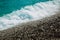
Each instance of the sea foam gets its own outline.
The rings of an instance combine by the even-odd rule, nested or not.
[[[58,11],[58,5],[53,2],[55,1],[48,1],[46,2],[40,2],[33,5],[29,5],[24,7],[24,8],[19,9],[21,10],[13,11],[13,12],[2,17],[0,17],[0,30],[2,30],[10,28],[14,26],[15,25],[17,25],[21,23],[27,22],[32,20],[36,20],[40,19],[51,16],[57,13],[54,12]]]

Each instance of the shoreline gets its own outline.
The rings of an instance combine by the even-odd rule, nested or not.
[[[59,23],[60,23],[60,13],[57,13],[57,14],[50,17],[47,17],[47,18],[41,20],[36,20],[36,21],[29,22],[25,24],[25,23],[23,25],[18,25],[15,27],[3,31],[0,31],[0,39],[5,39],[5,40],[13,40],[14,39],[17,40],[17,39],[15,39],[16,37],[19,37],[21,40],[24,40],[25,39],[25,40],[28,40],[29,39],[30,40],[30,37],[28,35],[32,36],[32,37],[36,37],[34,35],[38,35],[38,34],[34,34],[34,32],[33,31],[36,31],[36,33],[41,33],[41,30],[43,34],[39,34],[42,35],[43,38],[44,38],[48,36],[49,37],[49,35],[51,35],[50,39],[51,37],[54,38],[54,36],[57,37],[57,35],[60,36],[59,33],[60,33],[60,31],[56,31],[56,29],[59,30],[59,26],[60,24]],[[29,33],[31,33],[32,32],[33,34],[30,35]],[[43,37],[44,34],[47,36]],[[55,31],[52,30],[53,28]],[[44,29],[41,28],[44,27]],[[58,28],[55,28],[55,27],[58,27]],[[36,38],[36,39],[39,39],[39,38]],[[39,30],[39,32],[37,32]],[[50,25],[52,25],[50,26]],[[47,27],[45,28],[45,27]],[[46,29],[48,29],[46,30]],[[47,32],[47,31],[49,31]],[[27,36],[25,37],[25,36]],[[53,26],[54,25],[54,26]],[[37,31],[36,31],[37,30]],[[51,31],[50,31],[51,30]],[[46,32],[45,32],[46,31]],[[59,32],[59,33],[58,32]],[[57,34],[56,33],[57,33]],[[52,35],[51,34],[52,34]],[[56,35],[55,35],[56,34]],[[20,36],[19,35],[20,35]],[[39,36],[38,36],[39,37]],[[12,38],[11,38],[12,37]],[[15,38],[14,37],[15,37]],[[24,37],[24,38],[23,38]],[[29,38],[28,38],[29,37]],[[42,38],[41,38],[42,39]],[[31,40],[32,40],[32,39]]]

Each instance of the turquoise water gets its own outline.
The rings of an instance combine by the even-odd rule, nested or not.
[[[13,11],[14,11],[18,10],[27,5],[32,5],[38,2],[43,2],[48,1],[50,0],[0,0],[0,17],[10,13]]]

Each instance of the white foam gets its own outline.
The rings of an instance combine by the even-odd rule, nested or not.
[[[13,27],[13,26],[18,24],[21,23],[33,20],[42,19],[42,18],[50,16],[56,14],[54,13],[58,10],[58,6],[54,4],[53,5],[53,1],[47,1],[49,2],[44,2],[33,4],[35,5],[30,5],[23,8],[21,8],[21,10],[14,11],[10,14],[8,14],[2,17],[0,17],[0,30],[8,29],[9,28]]]

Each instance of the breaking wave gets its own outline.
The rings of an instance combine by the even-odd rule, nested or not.
[[[47,2],[43,2],[37,3],[33,5],[25,6],[26,7],[19,9],[21,10],[13,11],[13,12],[2,17],[0,17],[0,30],[2,30],[13,27],[15,25],[19,24],[20,23],[27,22],[33,20],[41,19],[55,14],[56,11],[58,11],[58,6],[55,2],[54,4],[54,1],[49,1]]]

